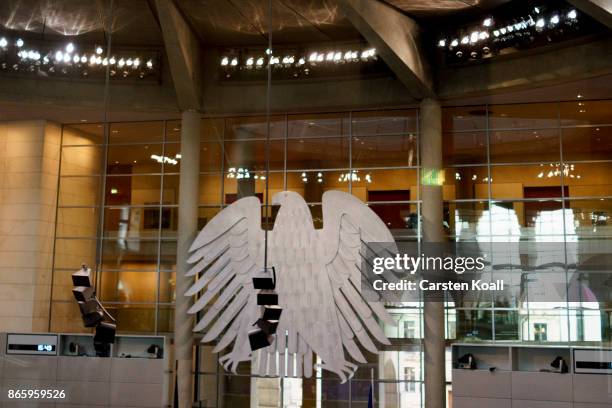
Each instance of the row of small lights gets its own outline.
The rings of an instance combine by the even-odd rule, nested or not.
[[[581,179],[581,175],[572,173],[575,171],[575,164],[565,164],[561,165],[560,163],[550,163],[548,171],[546,169],[542,169],[537,175],[537,178],[548,178],[559,177],[562,173],[566,177],[570,178]],[[455,180],[460,181],[462,180],[460,172],[455,172]],[[472,181],[476,181],[478,176],[474,174],[471,178]],[[487,182],[489,178],[484,178],[482,182]],[[540,164],[540,167],[544,167],[544,164]]]
[[[261,56],[248,56],[241,66],[238,56],[223,56],[220,61],[221,67],[230,67],[252,69],[260,69],[264,67],[267,60],[271,66],[287,67],[301,67],[307,64],[313,66],[322,63],[344,63],[366,61],[371,61],[377,59],[376,48],[369,48],[361,51],[352,50],[342,51],[313,52],[308,55],[298,56],[291,54],[286,55],[282,57],[272,55],[269,49],[266,50],[267,57]]]
[[[543,31],[546,27],[553,28],[561,22],[561,18],[559,13],[555,13],[547,19],[540,15],[540,9],[535,6],[534,11],[536,19],[531,15],[526,18],[522,18],[521,21],[502,27],[493,29],[494,21],[492,17],[486,18],[481,25],[486,28],[479,30],[474,30],[468,35],[464,35],[460,38],[457,37],[452,39],[443,38],[438,41],[438,47],[442,48],[446,48],[451,51],[461,46],[472,46],[488,39],[493,35],[495,40],[502,39],[507,35],[518,33],[532,27],[538,32]],[[577,11],[573,9],[565,14],[566,24],[572,24],[576,22],[578,17]],[[489,47],[485,46],[482,51],[487,55],[491,51]],[[456,54],[457,58],[463,56],[463,52],[457,49]],[[473,52],[471,57],[475,57]]]
[[[35,49],[24,49],[25,43],[23,39],[19,38],[13,43],[19,50],[17,55],[21,60],[25,61],[29,60],[46,65],[52,62],[66,64],[85,64],[89,63],[90,66],[96,66],[100,65],[105,66],[111,65],[120,68],[130,68],[135,69],[139,68],[142,62],[138,57],[131,58],[103,57],[104,49],[100,46],[96,46],[94,51],[89,55],[86,53],[81,54],[75,53],[76,49],[75,45],[71,41],[61,50],[52,51],[44,55],[39,51]],[[0,39],[0,51],[6,51],[9,45],[9,41],[5,36]],[[145,64],[148,69],[152,70],[154,66],[153,60],[149,59]]]
[[[181,154],[176,154],[174,158],[166,156],[156,155],[154,154],[150,156],[151,159],[161,164],[163,163],[166,164],[177,165],[179,160],[182,158]]]
[[[237,168],[231,167],[228,169],[228,173],[226,177],[229,179],[251,179],[251,175],[250,171],[246,168]],[[252,178],[256,180],[264,180],[266,179],[265,175],[262,175],[254,174]]]

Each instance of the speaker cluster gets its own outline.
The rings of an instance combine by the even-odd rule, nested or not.
[[[84,326],[90,328],[95,328],[94,343],[94,347],[98,356],[108,356],[110,352],[110,344],[113,344],[115,340],[116,328],[115,319],[106,311],[97,298],[95,291],[91,283],[91,269],[87,265],[83,264],[80,270],[72,274],[73,290],[73,294],[79,306],[81,313]]]
[[[276,278],[275,267],[265,269],[261,275],[252,278],[254,289],[259,290],[257,294],[257,305],[262,309],[260,318],[254,324],[255,328],[248,333],[251,350],[254,351],[269,346],[274,339],[278,325],[282,310],[278,303],[278,295],[275,290],[276,284]]]

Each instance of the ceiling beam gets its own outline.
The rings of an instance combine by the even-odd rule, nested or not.
[[[444,99],[450,99],[497,94],[559,84],[612,74],[612,60],[601,56],[612,55],[612,39],[605,39],[561,48],[555,47],[544,52],[525,52],[504,58],[500,57],[460,67],[454,66],[443,68],[437,72],[439,98]]]
[[[180,110],[202,110],[202,82],[200,42],[175,4],[173,0],[155,0],[155,3],[164,41],[165,51],[170,65],[170,69]]]
[[[341,7],[353,25],[377,51],[379,55],[407,88],[412,97],[418,100],[433,96],[433,86],[430,66],[421,47],[421,29],[415,21],[388,5],[378,1],[368,0],[338,0]]]
[[[612,1],[608,0],[569,0],[570,3],[583,12],[589,15],[609,28],[612,28]]]

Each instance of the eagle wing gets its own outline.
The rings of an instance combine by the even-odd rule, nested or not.
[[[385,224],[371,209],[356,197],[340,191],[329,191],[324,193],[322,199],[324,228],[318,231],[322,242],[334,244],[325,248],[325,255],[326,273],[330,281],[340,328],[343,347],[355,361],[366,363],[365,358],[356,343],[372,353],[378,353],[374,340],[384,344],[390,344],[378,320],[395,327],[395,323],[389,315],[381,302],[367,302],[361,294],[361,274],[365,272],[361,270],[363,251],[362,246],[369,242],[380,242],[389,243],[386,249],[397,254],[397,248],[393,237]],[[379,255],[389,256],[389,253]]]
[[[257,319],[258,307],[251,277],[258,271],[264,239],[264,232],[261,228],[260,201],[255,197],[247,197],[239,200],[225,208],[206,225],[198,235],[191,246],[188,262],[193,265],[187,272],[186,276],[199,276],[184,296],[200,295],[188,312],[192,314],[203,312],[193,331],[206,331],[201,342],[208,342],[219,339],[213,352],[218,353],[233,343],[232,351],[221,357],[220,361],[226,369],[236,370],[239,362],[252,359],[248,338],[248,331]]]

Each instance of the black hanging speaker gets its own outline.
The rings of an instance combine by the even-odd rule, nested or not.
[[[282,313],[282,307],[281,307],[277,305],[266,305],[264,309],[263,319],[266,320],[280,320],[280,317]]]
[[[80,302],[87,302],[87,301],[92,299],[94,294],[94,290],[90,285],[89,287],[83,286],[78,286],[73,288],[73,294],[76,300]]]
[[[115,340],[116,326],[115,324],[107,322],[102,322],[96,327],[94,339],[94,343],[113,344]]]
[[[256,324],[262,331],[269,335],[271,335],[275,334],[278,326],[278,320],[270,320],[258,319],[258,320]]]
[[[275,289],[276,283],[276,279],[275,268],[271,267],[262,271],[260,275],[252,278],[254,289],[261,290],[271,290]],[[271,269],[271,273],[267,272]]]
[[[252,278],[254,289],[263,290],[270,290],[274,289],[275,285],[273,280],[272,277],[254,277]]]
[[[261,292],[257,294],[257,305],[278,305],[278,294],[273,292]]]
[[[83,265],[82,269],[72,274],[72,281],[74,286],[81,287],[91,287],[90,274],[91,270]]]
[[[256,329],[255,330],[251,330],[248,334],[250,346],[252,351],[253,351],[269,346],[271,343],[271,337],[262,330],[260,329]]]

